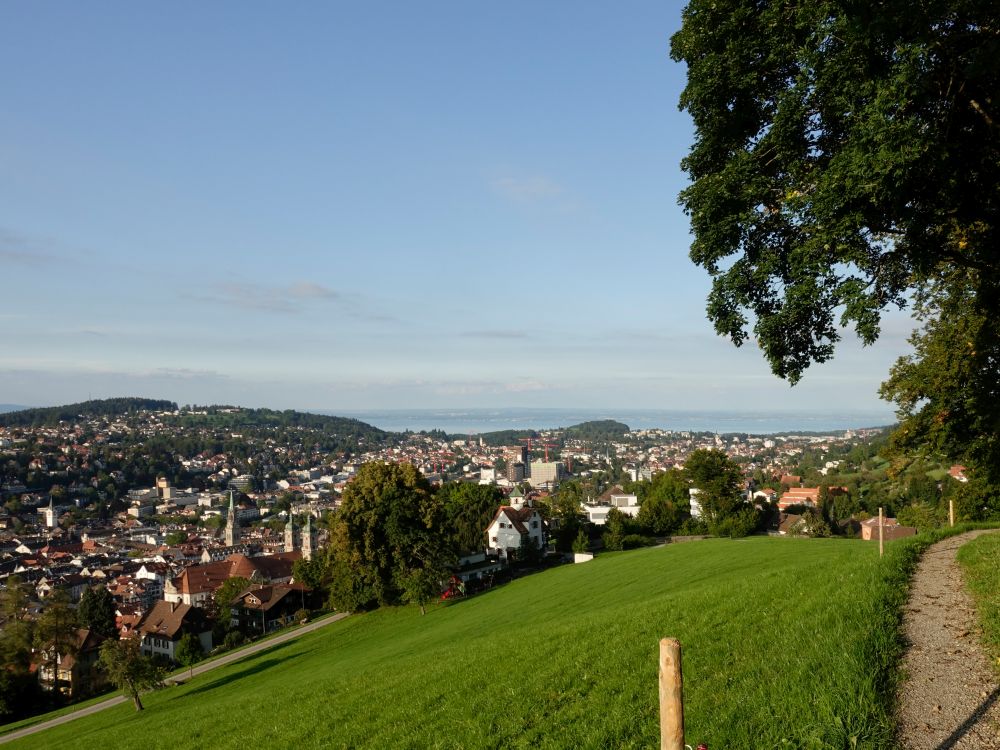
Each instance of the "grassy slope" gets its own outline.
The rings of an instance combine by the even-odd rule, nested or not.
[[[115,745],[127,737],[129,746],[146,748],[347,747],[554,747],[562,748],[651,747],[657,745],[657,639],[677,635],[683,643],[688,742],[718,747],[852,747],[884,748],[891,744],[890,686],[885,682],[899,650],[894,625],[905,579],[886,575],[892,554],[880,566],[875,545],[843,540],[754,539],[741,541],[718,540],[602,556],[589,564],[555,569],[421,617],[410,607],[356,616],[318,633],[148,697],[143,715],[124,705],[14,743],[11,747],[94,747]]]
[[[1000,533],[981,536],[960,548],[958,555],[969,588],[975,600],[978,617],[983,629],[983,641],[989,651],[996,660],[994,664],[1000,668]]]

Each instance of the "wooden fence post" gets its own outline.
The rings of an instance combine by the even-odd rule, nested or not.
[[[883,507],[879,506],[879,549],[880,557],[882,557],[884,552],[883,537],[883,522],[884,518],[883,513]]]
[[[953,499],[949,499],[949,523],[952,528],[955,524],[954,513],[954,503]]]
[[[671,638],[660,639],[659,668],[659,694],[661,739],[660,750],[684,750],[683,687],[681,657],[681,644],[677,639]]]

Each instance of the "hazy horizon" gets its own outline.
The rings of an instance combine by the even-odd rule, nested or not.
[[[896,421],[891,411],[755,410],[591,408],[467,407],[461,408],[344,409],[301,409],[310,413],[358,419],[381,429],[394,432],[442,430],[450,434],[471,434],[511,429],[557,429],[588,421],[611,419],[625,423],[633,430],[657,428],[684,431],[740,432],[764,435],[796,431],[822,432],[890,426]],[[0,403],[0,412],[32,407]],[[255,408],[260,406],[220,402],[216,404]],[[65,402],[43,406],[64,406]]]

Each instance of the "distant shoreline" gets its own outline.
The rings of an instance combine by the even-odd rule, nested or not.
[[[504,409],[464,409],[308,410],[315,413],[354,418],[384,430],[399,432],[441,430],[449,434],[469,434],[507,430],[540,430],[561,428],[587,421],[611,419],[626,423],[632,430],[655,429],[682,431],[770,435],[788,432],[833,432],[891,425],[896,421],[891,412],[776,412],[760,411],[746,412],[701,410],[573,409],[510,408]]]

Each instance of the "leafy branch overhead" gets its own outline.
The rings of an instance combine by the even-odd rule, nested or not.
[[[693,117],[697,139],[683,163],[693,182],[679,196],[694,229],[691,259],[714,277],[707,310],[718,332],[740,346],[753,334],[776,374],[795,383],[811,363],[829,360],[844,326],[852,326],[863,341],[871,344],[878,336],[884,309],[905,304],[909,290],[946,269],[963,268],[976,273],[976,303],[995,310],[1000,271],[997,261],[997,214],[1000,203],[1000,148],[995,97],[1000,88],[1000,40],[995,3],[986,0],[841,4],[694,0],[685,8],[683,26],[672,39],[672,57],[688,65],[688,82],[679,104]]]

